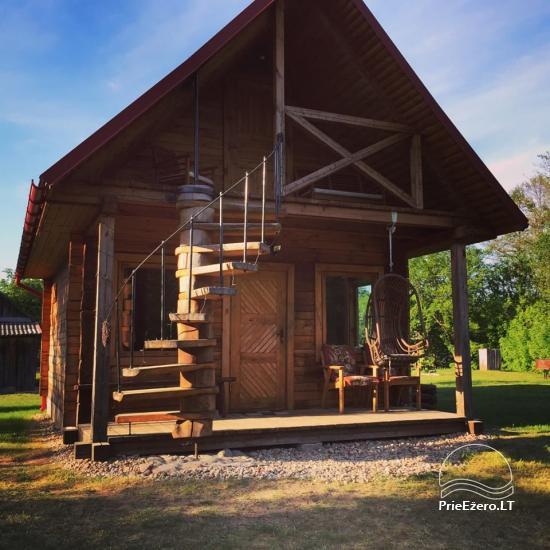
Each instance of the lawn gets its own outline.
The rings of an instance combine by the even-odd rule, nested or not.
[[[477,371],[473,371],[472,381],[473,385],[474,412],[476,417],[482,419],[488,429],[502,429],[518,431],[539,431],[550,432],[550,380],[544,381],[542,374],[537,372]],[[455,411],[455,379],[453,369],[440,369],[436,375],[423,374],[423,382],[436,384],[438,388],[438,408],[442,410]]]
[[[494,443],[511,461],[516,485],[515,508],[512,512],[464,512],[438,511],[438,486],[434,474],[398,480],[381,479],[365,484],[328,484],[299,481],[192,481],[145,481],[137,479],[114,480],[82,477],[57,467],[49,459],[48,450],[37,437],[29,437],[32,414],[38,410],[38,400],[28,396],[0,396],[0,420],[3,431],[0,452],[10,449],[0,457],[0,548],[90,548],[346,548],[484,548],[548,548],[550,544],[547,512],[550,502],[550,381],[544,382],[541,376],[528,374],[475,372],[474,376],[476,411],[499,436]],[[425,377],[438,384],[442,405],[450,405],[453,391],[451,372]],[[490,468],[483,456],[473,459],[473,466],[480,470]]]

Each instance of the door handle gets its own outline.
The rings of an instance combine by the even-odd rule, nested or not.
[[[285,333],[283,328],[279,328],[276,333],[279,338],[280,342],[280,343],[284,343],[284,335]]]

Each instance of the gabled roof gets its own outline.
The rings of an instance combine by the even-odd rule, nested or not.
[[[44,202],[46,188],[57,184],[111,141],[192,75],[223,48],[261,14],[267,10],[277,0],[254,0],[251,4],[189,58],[43,173],[40,177],[38,194],[32,187],[27,211],[34,213],[25,224],[17,267],[17,275],[23,276]],[[403,95],[421,104],[423,117],[432,127],[439,126],[434,132],[444,132],[448,141],[458,152],[450,151],[449,157],[460,155],[460,163],[468,165],[468,172],[464,174],[464,179],[482,181],[486,188],[490,188],[493,200],[502,208],[501,216],[497,217],[495,231],[502,233],[524,229],[528,225],[525,217],[434,99],[388,36],[362,0],[331,0],[330,4],[316,1],[314,10],[340,9],[343,19],[362,17],[369,30],[373,32],[403,82]],[[285,0],[288,5],[302,0]],[[356,24],[356,30],[360,33],[360,26]],[[453,166],[449,164],[450,171]]]

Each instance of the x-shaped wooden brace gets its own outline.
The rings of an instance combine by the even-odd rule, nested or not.
[[[395,123],[380,121],[371,121],[357,117],[350,117],[317,111],[292,107],[286,107],[286,115],[293,120],[320,141],[341,155],[343,158],[299,179],[284,186],[283,195],[288,195],[308,186],[316,181],[348,166],[353,165],[370,178],[412,207],[422,208],[422,201],[421,194],[422,190],[421,173],[420,145],[419,136],[414,135],[411,150],[411,185],[413,196],[407,193],[373,168],[362,161],[379,151],[403,140],[411,137],[411,132],[403,125]],[[353,153],[335,141],[307,120],[305,116],[354,125],[362,125],[396,130],[400,132]]]

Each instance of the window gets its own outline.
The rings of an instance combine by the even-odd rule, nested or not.
[[[135,312],[133,317],[134,329],[134,350],[143,350],[144,340],[159,339],[161,334],[161,278],[160,267],[152,267],[150,268],[142,268],[136,273],[135,288]],[[164,338],[169,339],[174,338],[174,329],[168,318],[170,311],[175,311],[178,295],[178,283],[175,277],[173,268],[165,268],[165,301]],[[130,345],[130,320],[132,303],[131,288],[130,282],[125,290],[122,318],[121,337],[123,349],[129,350]],[[131,272],[131,268],[124,268],[124,277],[128,277]]]
[[[366,309],[372,286],[384,269],[376,267],[348,266],[324,264],[317,264],[315,272],[315,343],[317,358],[320,359],[321,344],[334,344],[358,346],[363,346],[365,339],[364,331]]]
[[[364,345],[364,319],[368,300],[371,290],[370,281],[356,277],[336,276],[327,275],[325,279],[325,297],[326,343],[359,346]]]

